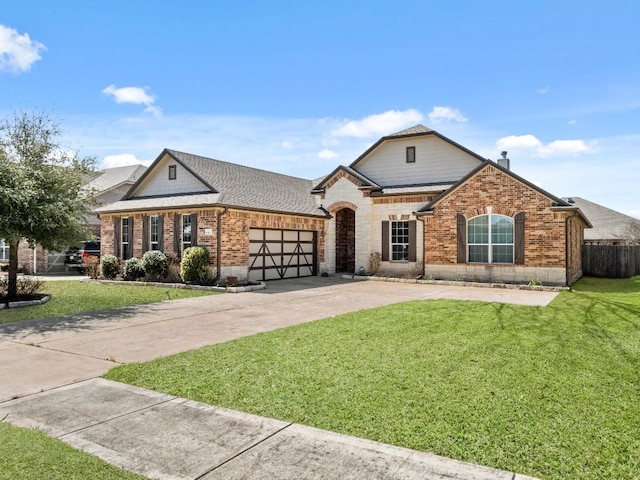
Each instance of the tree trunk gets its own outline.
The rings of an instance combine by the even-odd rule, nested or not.
[[[17,281],[18,259],[18,248],[19,240],[14,240],[10,242],[9,257],[8,280],[8,289],[7,293],[8,299],[14,299],[17,295]]]

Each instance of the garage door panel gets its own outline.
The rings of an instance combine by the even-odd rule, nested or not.
[[[315,232],[311,231],[279,230],[271,229],[250,229],[250,245],[249,249],[250,263],[249,279],[254,280],[269,280],[283,278],[294,278],[304,276],[311,276],[315,274],[315,266],[314,261],[316,253]]]

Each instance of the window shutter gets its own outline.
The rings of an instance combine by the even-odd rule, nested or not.
[[[466,230],[467,224],[465,216],[461,214],[457,214],[457,263],[466,263],[467,257],[467,247]]]
[[[191,217],[191,237],[192,245],[195,246],[197,245],[197,214],[192,212]]]
[[[524,238],[525,216],[524,212],[520,212],[515,217],[514,245],[515,254],[514,252],[514,260],[515,264],[524,264]]]
[[[180,253],[180,246],[182,238],[182,218],[180,214],[174,214],[174,252],[178,254]]]
[[[161,214],[158,217],[158,249],[162,252],[164,252],[164,244],[163,246],[164,233],[163,222],[164,216],[165,215]]]
[[[389,221],[383,221],[382,224],[382,261],[389,261]]]
[[[113,253],[116,258],[120,258],[121,248],[121,219],[118,215],[113,217],[114,227],[114,251]]]
[[[417,257],[416,256],[416,221],[409,221],[409,232],[408,257],[408,261],[415,262]]]
[[[143,254],[149,251],[150,240],[150,236],[149,225],[150,219],[148,215],[144,215],[142,218],[142,248]]]
[[[134,250],[134,239],[133,235],[134,229],[134,220],[133,216],[129,216],[129,243],[128,254],[128,258],[132,258],[134,255],[133,248]]]

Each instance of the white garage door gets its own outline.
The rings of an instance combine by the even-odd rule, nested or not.
[[[255,281],[311,276],[316,274],[315,264],[316,252],[316,234],[312,231],[278,230],[274,229],[250,229],[249,234],[250,239],[249,256],[250,263],[249,274],[249,279]]]

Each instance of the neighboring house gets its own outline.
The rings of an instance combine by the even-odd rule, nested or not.
[[[179,254],[192,244],[207,247],[221,277],[236,276],[242,279],[258,280],[354,271],[367,266],[373,254],[381,258],[381,270],[392,275],[413,276],[422,274],[440,278],[503,282],[528,282],[536,279],[548,284],[570,285],[582,275],[581,252],[585,229],[591,226],[579,208],[535,186],[509,170],[509,159],[503,158],[497,163],[487,160],[434,131],[421,125],[381,138],[349,166],[339,166],[325,178],[315,182],[176,151],[165,149],[121,201],[95,210],[101,217],[102,254],[112,253],[121,258],[138,257],[151,248]]]
[[[93,173],[87,177],[86,188],[93,190],[95,193],[94,197],[99,204],[103,205],[119,200],[147,169],[142,165],[131,165],[100,170]],[[38,246],[35,250],[30,248],[26,241],[21,241],[18,250],[18,266],[27,272],[64,272],[64,252],[47,251]],[[91,227],[95,236],[99,238],[100,232],[100,221],[97,215],[92,215],[85,220]],[[3,258],[3,241],[0,239],[0,262]],[[6,250],[6,257],[8,261],[8,244]]]
[[[595,245],[627,245],[640,243],[640,219],[629,216],[579,197],[569,197],[564,200],[580,209],[593,225],[593,227],[585,232],[584,244]],[[634,237],[632,232],[636,232]]]

